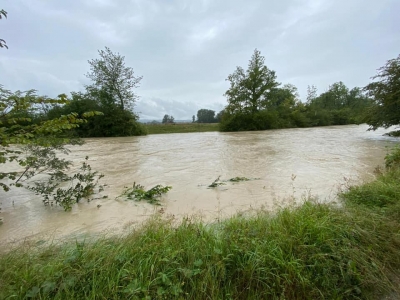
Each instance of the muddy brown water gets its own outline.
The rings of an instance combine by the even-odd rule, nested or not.
[[[398,140],[383,136],[385,129],[374,132],[366,131],[367,125],[351,125],[301,129],[292,129],[255,132],[223,133],[218,132],[152,135],[141,137],[107,138],[88,138],[83,146],[71,148],[72,152],[69,156],[76,169],[87,154],[90,158],[90,166],[106,175],[101,181],[108,185],[103,193],[109,198],[79,203],[69,212],[65,212],[59,207],[44,207],[40,198],[25,189],[15,189],[8,193],[0,192],[3,223],[0,227],[0,246],[32,239],[61,239],[103,233],[119,233],[134,225],[141,223],[155,213],[161,213],[179,218],[190,215],[200,216],[206,221],[211,222],[239,212],[261,207],[270,210],[290,204],[289,199],[311,194],[321,201],[335,201],[338,190],[348,182],[357,183],[372,179],[375,167],[382,164],[388,147],[394,146]],[[156,207],[146,203],[115,199],[127,186],[131,186],[135,182],[149,188],[157,184],[172,186],[172,190],[161,199],[161,206]],[[258,179],[245,182],[229,183],[214,189],[207,188],[219,175],[223,181],[236,176]]]

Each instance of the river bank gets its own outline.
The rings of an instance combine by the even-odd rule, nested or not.
[[[381,299],[386,293],[400,292],[394,283],[400,267],[399,187],[400,171],[398,166],[379,176],[375,181],[356,187],[352,187],[341,196],[342,205],[324,204],[306,198],[303,205],[284,208],[273,214],[259,209],[251,217],[238,215],[222,221],[209,224],[200,222],[193,218],[186,218],[177,226],[174,218],[164,218],[159,214],[126,236],[106,237],[84,242],[54,244],[49,246],[23,245],[0,257],[0,298],[4,299],[11,296],[20,299],[27,297],[39,299],[115,298],[148,299],[355,299]]]
[[[146,128],[148,134],[155,134],[178,133],[183,133],[202,132],[206,132],[219,131],[219,123],[185,123],[163,124],[148,124],[150,123],[142,125]]]

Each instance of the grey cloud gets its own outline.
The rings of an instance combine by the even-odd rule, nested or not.
[[[180,0],[126,0],[122,1],[100,0],[69,1],[53,0],[13,0],[5,3],[3,8],[9,12],[8,19],[0,21],[1,37],[5,39],[10,49],[0,51],[0,83],[13,90],[35,88],[42,94],[54,95],[80,89],[88,82],[84,75],[89,69],[87,60],[97,57],[97,50],[107,46],[125,56],[127,65],[132,66],[136,74],[144,76],[141,86],[136,92],[142,97],[136,108],[146,115],[160,118],[166,113],[185,119],[190,118],[200,108],[222,107],[226,101],[223,95],[229,85],[224,79],[239,65],[246,67],[254,48],[258,48],[265,57],[267,66],[276,71],[280,82],[297,85],[301,98],[305,98],[307,85],[315,84],[321,92],[336,81],[341,80],[350,87],[366,85],[375,72],[385,61],[398,55],[400,47],[399,24],[397,13],[400,9],[399,0],[351,0],[291,0],[275,1],[253,0],[249,1],[205,0],[198,1]]]

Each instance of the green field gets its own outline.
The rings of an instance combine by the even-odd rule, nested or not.
[[[142,227],[132,231],[128,236],[104,237],[91,241],[46,245],[22,245],[0,256],[0,299],[216,299],[399,299],[400,241],[400,170],[399,166],[400,150],[395,155],[387,156],[388,171],[378,176],[375,181],[353,188],[341,195],[342,205],[316,203],[313,199],[305,199],[304,204],[298,207],[284,208],[273,214],[260,210],[249,216],[237,216],[210,224],[206,224],[193,218],[186,218],[179,224],[172,218],[155,217]]]
[[[178,123],[174,124],[146,124],[144,125],[147,130],[147,134],[155,134],[176,133],[183,133],[198,132],[202,132],[219,131],[219,123]]]

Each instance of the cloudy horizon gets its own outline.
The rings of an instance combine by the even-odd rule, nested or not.
[[[224,94],[230,84],[224,80],[239,66],[246,67],[255,48],[261,51],[268,68],[276,71],[278,81],[283,84],[292,83],[298,88],[300,97],[304,102],[308,85],[316,85],[320,94],[335,82],[342,81],[350,88],[365,86],[387,60],[397,57],[400,52],[400,22],[397,17],[400,10],[400,0],[367,1],[349,0],[284,0],[277,2],[257,0],[242,1],[180,0],[163,1],[159,0],[123,0],[119,1],[101,0],[68,1],[54,0],[4,0],[0,8],[8,12],[8,19],[0,19],[0,38],[6,41],[9,49],[0,49],[0,84],[11,90],[38,89],[38,94],[53,97],[59,94],[82,90],[89,81],[85,75],[89,70],[88,60],[98,58],[98,51],[106,46],[124,56],[126,65],[133,68],[135,75],[143,77],[139,88],[134,91],[140,96],[135,109],[142,119],[161,119],[164,114],[172,115],[177,119],[190,119],[201,107],[218,111],[226,105]]]

